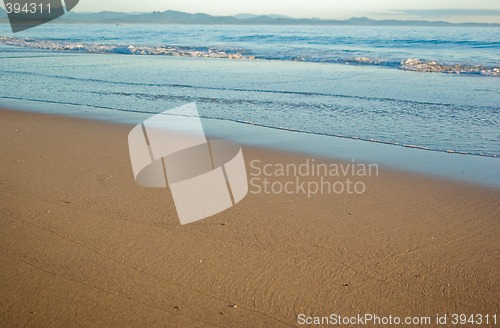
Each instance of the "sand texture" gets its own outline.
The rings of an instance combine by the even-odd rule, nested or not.
[[[500,194],[497,190],[381,169],[379,176],[364,179],[368,190],[362,195],[280,195],[250,194],[238,205],[220,214],[199,222],[180,226],[169,190],[142,188],[134,182],[129,158],[127,137],[130,127],[64,117],[0,110],[0,327],[295,327],[298,314],[323,316],[335,313],[348,316],[364,313],[399,316],[434,316],[438,313],[494,314],[500,307]],[[270,163],[302,163],[304,156],[246,147],[244,153],[246,162],[256,159]]]

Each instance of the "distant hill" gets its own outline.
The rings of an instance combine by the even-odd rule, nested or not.
[[[161,12],[156,11],[151,13],[136,13],[132,14],[128,13],[106,12],[92,13],[70,13],[67,15],[63,16],[61,20],[68,22],[82,22],[105,23],[127,23],[132,24],[136,23],[149,24],[234,24],[239,21],[237,18],[233,17],[212,16],[207,14],[192,14],[176,11],[167,10],[169,11]]]
[[[232,25],[330,25],[353,26],[494,26],[498,27],[500,24],[467,23],[457,24],[441,21],[405,20],[375,20],[364,17],[356,17],[345,20],[327,20],[315,18],[306,19],[302,18],[292,18],[287,16],[277,15],[265,15],[241,14],[234,16],[214,16],[202,13],[192,14],[178,11],[168,10],[162,12],[156,11],[148,13],[127,13],[106,11],[95,13],[84,13],[70,12],[53,22],[66,23],[98,23],[121,24],[189,24],[212,25],[221,24]],[[0,8],[0,20],[5,21],[7,16],[4,10]]]
[[[253,14],[243,13],[233,16],[234,17],[240,19],[251,19],[256,18],[260,16],[264,16],[274,18],[291,18],[291,17],[283,15],[272,14],[266,15],[259,15]]]
[[[457,24],[440,21],[406,20],[375,20],[364,17],[357,17],[346,20],[326,20],[314,18],[309,19],[299,18],[292,18],[287,16],[277,15],[265,15],[241,14],[234,16],[214,16],[201,13],[193,14],[170,10],[162,12],[157,11],[150,13],[120,13],[112,12],[90,13],[70,13],[61,19],[67,22],[83,22],[106,23],[126,23],[171,24],[204,24],[208,25],[215,24],[240,25],[336,25],[381,26],[451,26],[455,25],[476,26],[500,26],[500,24],[469,23]]]
[[[95,13],[77,13],[71,12],[67,14],[64,18],[72,21],[91,22],[109,22],[123,20],[130,18],[134,14],[116,12],[106,11]]]

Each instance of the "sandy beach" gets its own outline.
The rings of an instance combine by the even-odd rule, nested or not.
[[[238,205],[218,215],[189,225],[180,226],[169,190],[142,188],[134,182],[126,139],[131,127],[80,119],[0,109],[0,220],[0,327],[300,327],[299,316],[352,316],[369,313],[381,316],[430,317],[434,320],[428,327],[440,327],[435,321],[436,314],[448,315],[448,327],[453,314],[496,314],[500,303],[500,190],[393,171],[381,167],[378,176],[363,177],[366,190],[363,194],[319,194],[309,198],[302,194],[250,194]],[[252,159],[267,163],[304,163],[305,156],[243,147],[247,170]]]

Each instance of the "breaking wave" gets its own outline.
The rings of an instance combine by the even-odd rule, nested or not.
[[[273,60],[303,62],[334,63],[343,64],[381,66],[395,68],[408,71],[445,73],[456,74],[474,74],[486,76],[500,76],[500,67],[490,67],[482,65],[461,64],[455,63],[451,64],[441,63],[437,61],[413,58],[398,60],[388,60],[359,56],[347,57],[341,54],[325,54],[313,56],[297,56],[283,55],[279,56],[266,54],[256,54],[244,49],[238,48],[189,47],[169,46],[154,46],[136,45],[83,43],[66,41],[25,38],[0,37],[0,45],[4,45],[51,51],[63,51],[83,53],[131,55],[157,55],[183,57],[196,57],[252,60],[256,59],[263,60]]]
[[[489,68],[481,65],[463,65],[459,64],[447,65],[439,63],[435,61],[425,61],[418,59],[409,59],[401,61],[401,69],[412,71],[429,72],[453,73],[458,74],[478,74],[490,76],[500,76],[500,67]]]
[[[191,57],[221,58],[240,59],[254,59],[254,56],[246,56],[238,52],[238,49],[219,49],[203,47],[199,48],[180,47],[170,46],[141,46],[127,45],[105,44],[98,44],[58,41],[24,38],[0,37],[0,44],[21,47],[55,51],[65,51],[100,54],[116,54],[139,55],[163,55],[168,56]]]

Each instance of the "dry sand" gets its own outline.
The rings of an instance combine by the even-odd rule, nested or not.
[[[500,194],[497,190],[381,169],[379,177],[364,179],[368,190],[362,195],[322,195],[308,199],[302,195],[249,195],[238,205],[217,216],[181,227],[168,189],[142,189],[134,181],[129,160],[127,138],[129,127],[62,117],[1,110],[0,118],[0,327],[296,327],[298,314],[325,316],[335,313],[346,316],[367,313],[398,316],[434,316],[438,313],[493,314],[499,310],[500,290]],[[246,163],[254,159],[279,163],[303,163],[304,156],[244,148]]]

